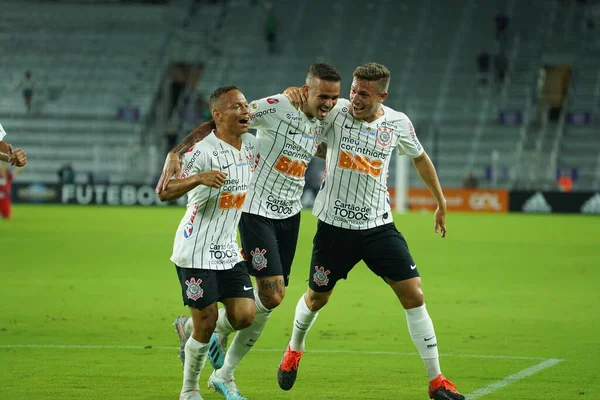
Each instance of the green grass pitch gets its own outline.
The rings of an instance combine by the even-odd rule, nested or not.
[[[178,341],[171,324],[176,315],[188,313],[182,305],[174,267],[169,261],[174,232],[184,210],[180,208],[73,207],[63,206],[15,206],[13,220],[0,222],[0,399],[178,399],[183,370],[176,356]],[[431,214],[396,215],[396,225],[406,236],[421,273],[427,306],[435,324],[444,374],[458,385],[460,391],[485,399],[600,399],[599,363],[600,305],[600,218],[557,215],[552,216],[451,214],[448,218],[448,238],[443,240],[434,234]],[[300,368],[297,383],[289,393],[279,390],[275,372],[291,331],[294,308],[300,295],[305,291],[316,219],[307,212],[303,213],[300,240],[286,299],[274,313],[259,342],[235,372],[241,392],[251,400],[280,399],[426,399],[427,376],[408,334],[404,314],[392,291],[360,263],[345,281],[341,282],[307,338],[307,350]],[[206,400],[223,398],[206,390],[209,365],[201,375],[201,391]],[[545,359],[563,360],[543,369]],[[530,368],[541,365],[540,372],[529,374]]]

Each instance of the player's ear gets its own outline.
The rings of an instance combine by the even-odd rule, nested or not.
[[[215,122],[220,122],[222,120],[221,115],[217,109],[213,109],[211,112],[212,117]]]
[[[384,91],[385,92],[381,93],[380,98],[381,96],[381,101],[379,102],[383,103],[383,101],[387,98],[388,94],[388,93]]]

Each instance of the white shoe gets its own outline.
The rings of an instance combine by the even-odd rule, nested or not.
[[[194,390],[190,391],[183,393],[180,394],[179,400],[203,400],[203,399],[198,390]]]
[[[226,400],[246,400],[248,399],[242,396],[237,388],[235,379],[232,374],[228,379],[224,379],[216,375],[216,371],[213,371],[208,380],[208,387],[213,390],[223,395]]]
[[[185,345],[187,341],[191,335],[186,333],[184,328],[187,321],[190,317],[186,316],[178,316],[173,323],[175,330],[179,337],[180,345],[178,357],[181,361],[182,365],[185,365]]]

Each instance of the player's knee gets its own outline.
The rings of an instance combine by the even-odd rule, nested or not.
[[[216,327],[216,320],[209,319],[205,319],[197,323],[194,323],[194,329],[193,327],[192,337],[198,341],[203,343],[207,343]]]
[[[406,293],[399,297],[404,309],[410,309],[422,306],[424,303],[424,296],[422,290],[417,290],[419,291],[414,291]]]
[[[323,308],[328,302],[331,293],[323,293],[309,292],[305,297],[307,306],[312,312],[316,312]]]
[[[232,320],[230,317],[230,322],[232,326],[235,330],[240,330],[244,329],[248,327],[253,324],[255,314],[253,310],[252,312],[248,312],[240,315],[238,315]]]
[[[264,307],[268,309],[268,310],[272,310],[279,306],[283,300],[285,296],[285,292],[280,293],[270,294],[267,299],[266,299],[262,302]]]

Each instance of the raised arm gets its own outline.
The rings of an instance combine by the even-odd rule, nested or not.
[[[428,188],[437,203],[437,208],[434,215],[435,221],[435,232],[440,231],[442,239],[446,236],[446,202],[434,165],[425,151],[421,155],[413,159],[413,163],[419,174],[419,175]]]
[[[164,190],[165,190],[169,181],[172,176],[179,177],[181,170],[180,157],[191,147],[196,143],[206,137],[212,130],[217,128],[214,121],[210,120],[198,126],[191,132],[173,149],[168,153],[165,161],[161,175],[156,188],[156,192],[159,194]]]

